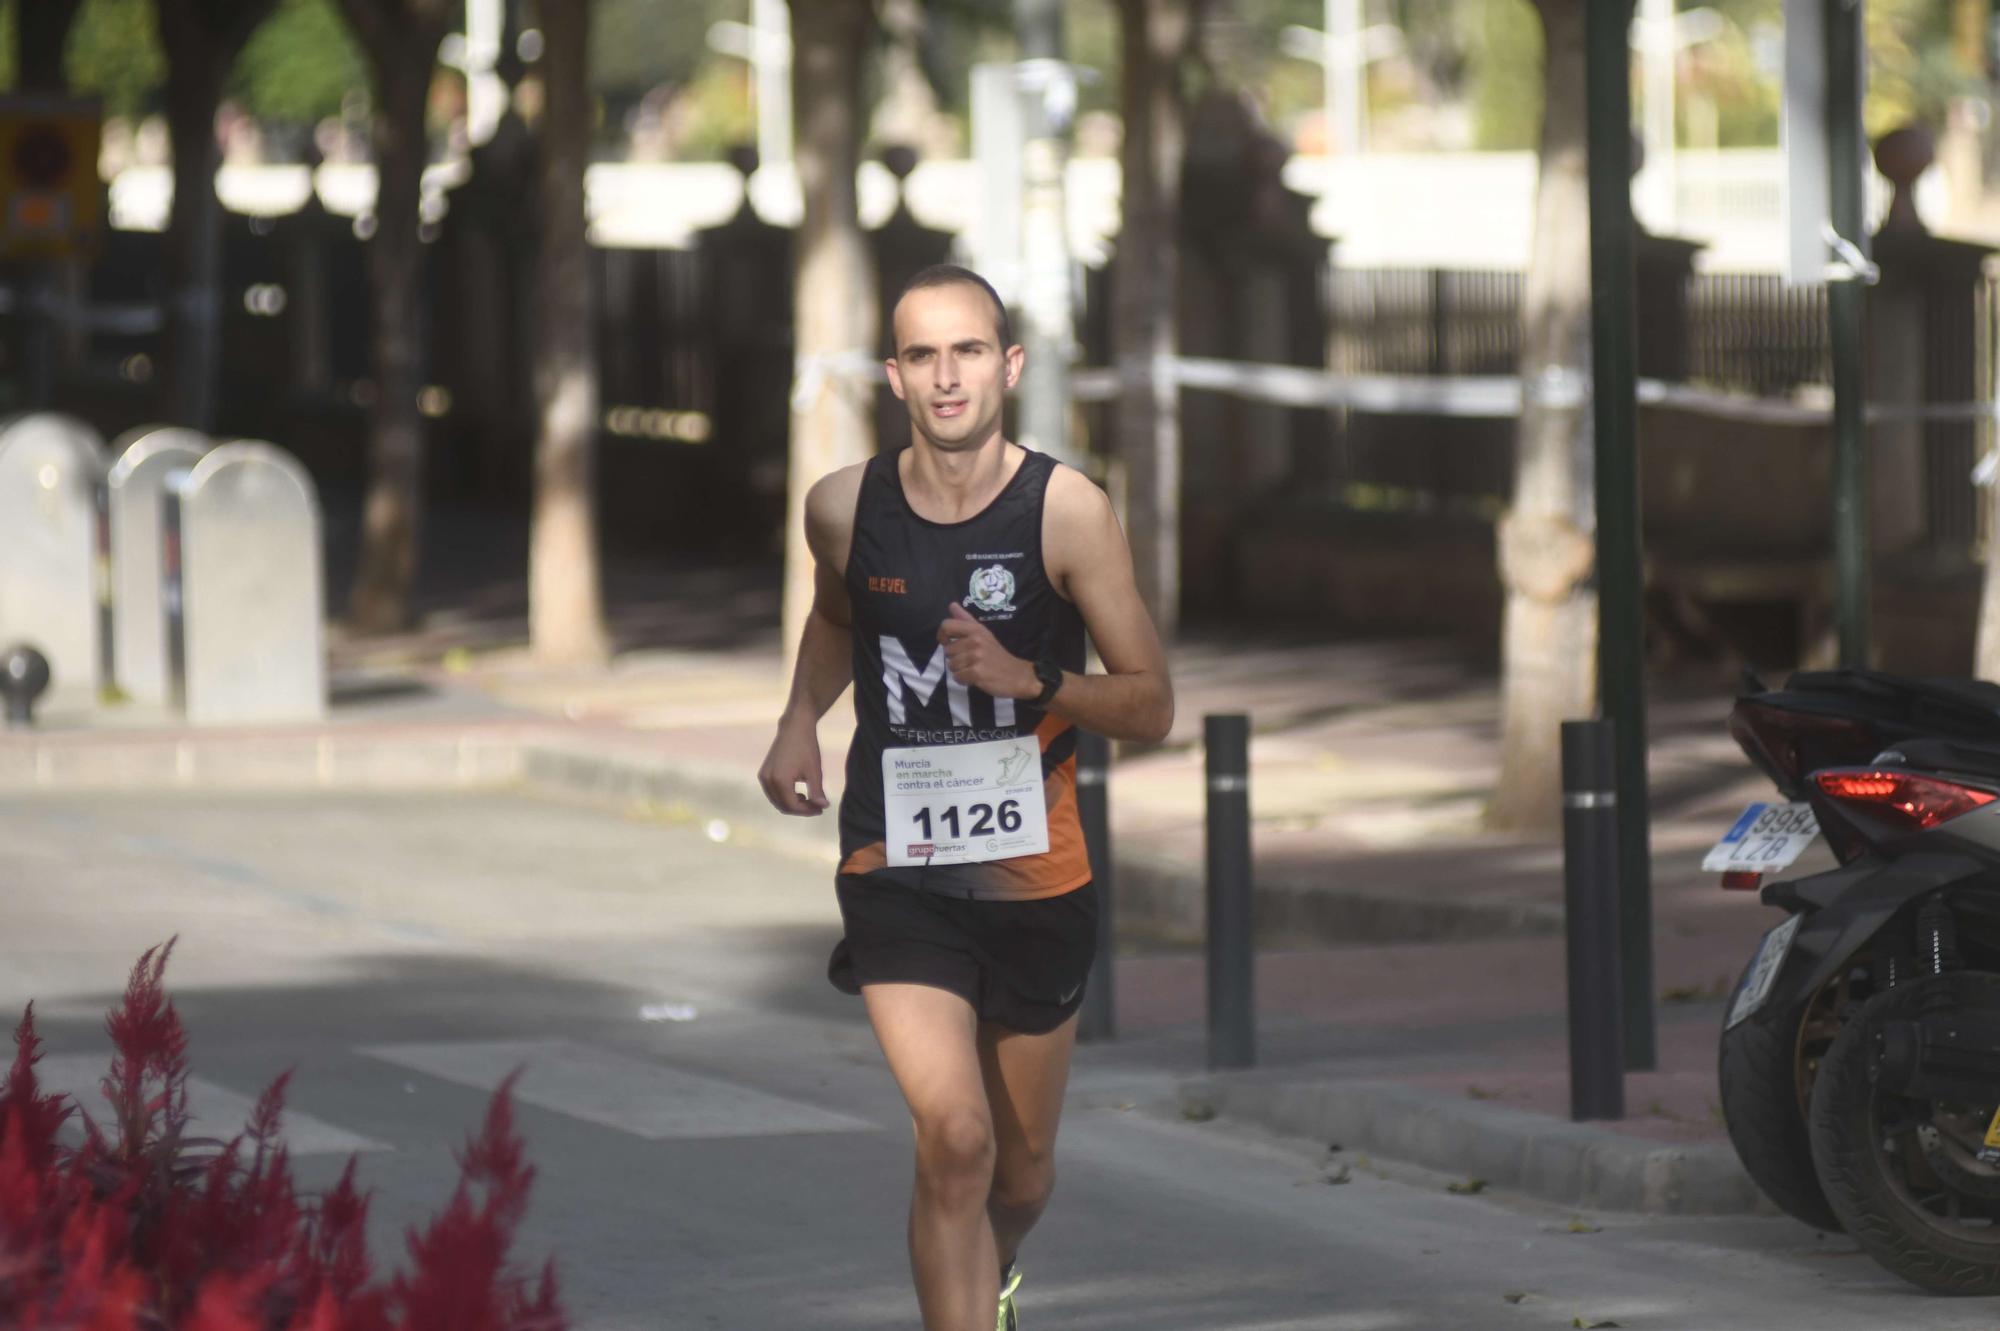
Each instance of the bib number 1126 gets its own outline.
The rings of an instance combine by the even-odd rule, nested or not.
[[[980,863],[1048,852],[1048,821],[1038,747],[1033,736],[965,744],[887,749],[883,755],[885,857],[890,866],[939,865]]]
[[[958,805],[947,805],[937,813],[937,824],[946,829],[951,838],[986,836],[998,831],[1011,834],[1019,831],[1023,823],[1019,800],[1001,800],[997,808],[989,803],[974,803],[964,810],[964,817],[969,820],[968,826],[961,831],[961,811]],[[911,816],[927,840],[934,839],[933,812],[926,806],[915,811]]]

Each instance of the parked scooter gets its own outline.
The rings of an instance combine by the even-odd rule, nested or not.
[[[1881,1264],[1928,1290],[1968,1294],[2000,1292],[2000,686],[1977,681],[1916,681],[1864,670],[1798,673],[1779,691],[1750,678],[1730,717],[1731,734],[1784,796],[1784,803],[1752,805],[1704,861],[1732,887],[1757,887],[1824,833],[1840,867],[1762,887],[1761,900],[1787,912],[1745,967],[1725,1014],[1720,1051],[1721,1103],[1730,1135],[1748,1173],[1779,1208],[1821,1230],[1845,1229]]]

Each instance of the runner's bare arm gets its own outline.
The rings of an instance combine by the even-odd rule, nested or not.
[[[814,600],[803,629],[789,698],[758,778],[768,800],[784,814],[815,816],[827,808],[816,726],[852,681],[851,609],[844,577],[862,468],[858,465],[828,475],[813,486],[806,499],[805,534],[814,559]]]
[[[1088,676],[1065,671],[1063,685],[1047,708],[1050,712],[1107,738],[1158,743],[1171,728],[1175,707],[1164,650],[1137,589],[1129,550],[1108,499],[1086,476],[1065,466],[1052,473],[1044,507],[1044,559],[1054,587],[1077,606],[1108,673]],[[1030,663],[1007,652],[987,628],[960,605],[953,604],[938,633],[954,678],[996,697],[1034,698],[1043,688]]]
[[[1065,672],[1064,682],[1047,709],[1080,727],[1112,739],[1157,742],[1165,738],[1174,720],[1174,696],[1163,645],[1137,588],[1130,550],[1108,498],[1096,484],[1071,467],[1057,467],[1051,476],[1045,504],[1044,553],[1055,588],[1077,606],[1107,673],[1084,675]],[[1027,696],[1040,691],[1036,680]]]

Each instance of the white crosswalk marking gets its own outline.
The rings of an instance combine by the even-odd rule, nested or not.
[[[707,1138],[877,1130],[871,1122],[713,1078],[563,1040],[524,1040],[401,1044],[363,1048],[360,1053],[442,1079],[489,1091],[517,1068],[526,1068],[515,1090],[519,1101],[650,1139]]]
[[[104,1131],[113,1132],[109,1105],[101,1090],[101,1083],[110,1068],[110,1055],[70,1054],[43,1057],[35,1069],[42,1091],[69,1095]],[[197,1077],[188,1078],[189,1135],[228,1139],[240,1133],[254,1110],[255,1099]],[[390,1150],[387,1144],[353,1133],[288,1107],[281,1120],[282,1141],[293,1156]]]

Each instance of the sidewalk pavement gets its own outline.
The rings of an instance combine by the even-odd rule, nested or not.
[[[1650,712],[1658,1068],[1627,1077],[1627,1119],[1610,1125],[1569,1124],[1560,842],[1485,831],[1480,818],[1498,769],[1498,701],[1491,667],[1450,644],[1423,640],[1343,641],[1234,628],[1189,633],[1172,654],[1179,714],[1166,744],[1118,756],[1110,784],[1119,945],[1115,991],[1119,1041],[1089,1056],[1180,1071],[1183,1113],[1229,1115],[1359,1152],[1388,1155],[1571,1205],[1667,1212],[1767,1210],[1737,1165],[1722,1128],[1714,1065],[1722,998],[1773,916],[1748,894],[1722,892],[1698,861],[1745,804],[1770,794],[1723,731],[1730,693],[1717,678],[1656,681]],[[0,732],[0,790],[167,785],[451,786],[509,783],[707,824],[711,835],[760,842],[833,870],[834,818],[784,819],[766,806],[754,780],[783,698],[773,593],[748,574],[700,573],[620,616],[621,655],[603,672],[549,671],[528,659],[513,619],[436,614],[410,636],[335,644],[335,707],[322,727],[192,732],[160,714],[52,712],[36,732]],[[1253,723],[1251,791],[1260,937],[1258,1071],[1197,1076],[1203,1057],[1203,714],[1247,711]],[[819,728],[830,795],[836,798],[851,710],[844,699]]]

